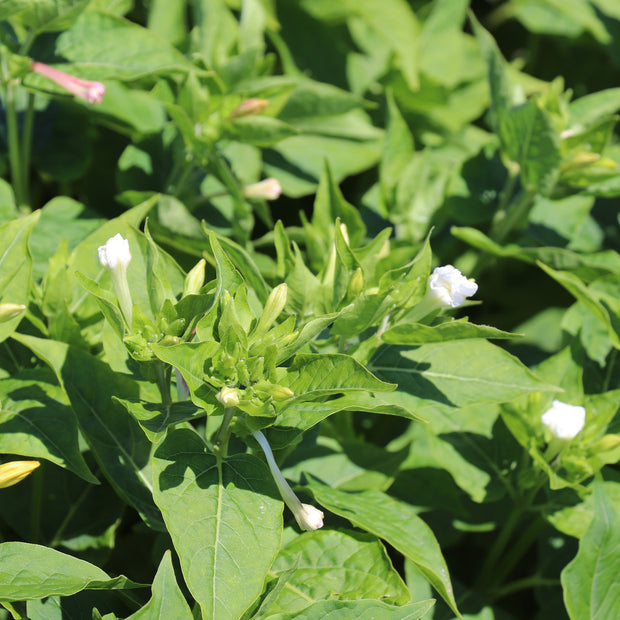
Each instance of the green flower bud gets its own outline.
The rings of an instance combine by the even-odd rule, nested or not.
[[[202,258],[188,273],[185,279],[184,285],[183,296],[194,294],[198,294],[204,283],[206,261]]]
[[[286,283],[282,283],[273,289],[269,296],[258,324],[255,330],[255,335],[259,336],[265,333],[273,324],[286,306],[288,293],[288,288]]]
[[[8,321],[20,315],[27,307],[21,304],[7,303],[0,303],[0,323]]]
[[[348,290],[348,297],[353,298],[357,297],[362,291],[364,286],[364,279],[362,269],[358,267],[354,272],[349,283]]]

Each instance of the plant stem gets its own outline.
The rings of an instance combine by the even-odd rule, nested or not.
[[[489,235],[492,240],[500,244],[503,243],[510,232],[528,212],[534,201],[535,194],[530,191],[524,191],[505,209],[501,209],[497,214]]]
[[[2,79],[5,83],[4,96],[4,100],[6,115],[7,137],[12,184],[18,210],[26,206],[23,188],[23,181],[21,165],[22,161],[20,150],[19,130],[17,114],[15,102],[15,86],[9,72],[5,59],[3,57],[2,62]]]
[[[32,474],[32,491],[30,517],[30,540],[34,543],[38,543],[40,536],[40,526],[43,488],[43,468],[39,467]]]
[[[0,605],[6,609],[11,615],[14,620],[21,620],[25,617],[15,609],[11,603],[7,602],[0,602]]]
[[[492,580],[489,585],[489,589],[493,589],[501,584],[533,544],[547,525],[544,519],[537,515],[531,523],[530,523],[507,553],[503,556],[501,565],[497,567],[492,576]]]
[[[157,385],[162,399],[162,404],[169,408],[172,403],[170,387],[171,372],[170,371],[163,362],[159,361],[155,362],[156,366]]]
[[[219,460],[226,458],[227,454],[228,443],[230,435],[230,431],[229,429],[235,410],[234,408],[225,408],[222,422],[214,438],[213,445],[214,450]]]
[[[21,166],[23,197],[26,204],[30,205],[29,189],[30,171],[30,165],[32,146],[34,119],[34,105],[35,97],[33,93],[28,93],[28,104],[24,116],[24,121],[21,142]]]

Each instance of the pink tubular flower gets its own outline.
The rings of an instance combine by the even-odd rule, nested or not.
[[[33,61],[31,64],[32,71],[40,74],[51,80],[75,96],[91,104],[100,103],[105,93],[105,86],[101,83],[82,79],[63,72],[41,62]]]
[[[231,114],[229,120],[242,117],[259,114],[269,105],[269,100],[258,98],[251,98],[240,103]]]
[[[268,200],[275,200],[281,195],[282,189],[278,180],[274,178],[267,178],[262,181],[246,186],[243,190],[243,195],[247,198],[256,198]]]

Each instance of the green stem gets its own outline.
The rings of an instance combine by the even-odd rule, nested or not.
[[[222,422],[214,438],[213,444],[213,448],[219,461],[227,457],[227,451],[230,434],[230,426],[235,410],[234,408],[225,408]]]
[[[246,206],[241,189],[233,173],[230,169],[226,162],[214,148],[208,161],[213,165],[216,175],[223,184],[227,187],[232,199],[234,211],[234,215],[232,223],[233,230],[236,236],[244,243],[249,240],[249,235],[252,224],[251,219],[251,215]]]
[[[23,181],[21,165],[22,160],[20,150],[19,129],[15,99],[14,84],[8,70],[5,59],[2,60],[2,78],[5,82],[4,99],[6,114],[7,136],[12,185],[18,210],[26,206],[23,188]]]
[[[30,541],[36,544],[39,540],[40,536],[40,527],[43,489],[43,481],[44,469],[40,466],[31,474],[32,478],[32,490],[30,516]]]
[[[535,576],[532,576],[512,582],[495,591],[493,595],[494,600],[497,600],[503,597],[518,591],[525,590],[529,590],[533,588],[542,586],[555,587],[559,586],[561,582],[557,579],[543,578]]]
[[[485,559],[477,579],[474,589],[479,590],[485,590],[488,586],[488,584],[496,567],[497,562],[505,549],[511,537],[523,514],[523,507],[519,506],[514,508],[510,515],[504,524]]]
[[[540,535],[547,525],[545,520],[538,515],[536,515],[535,519],[530,523],[507,553],[502,558],[501,565],[497,566],[492,575],[492,580],[489,585],[490,590],[497,588],[506,578]]]
[[[21,163],[22,185],[24,196],[24,200],[26,204],[30,205],[29,190],[30,182],[30,165],[32,146],[34,119],[34,105],[35,97],[33,93],[29,93],[27,107],[24,116],[24,122],[21,143]]]
[[[155,364],[157,384],[162,400],[162,404],[167,407],[171,406],[172,402],[170,386],[171,380],[171,369],[162,362],[158,360]]]
[[[4,607],[11,615],[14,620],[20,620],[24,619],[24,616],[20,615],[22,614],[16,610],[11,603],[5,602],[0,602],[0,606]]]
[[[491,239],[499,244],[503,243],[506,238],[511,231],[526,215],[533,205],[535,194],[529,191],[524,191],[505,209],[500,210],[497,214],[489,235]]]
[[[491,583],[498,583],[495,576],[498,570],[498,562],[507,546],[514,531],[519,524],[523,516],[530,508],[534,499],[537,494],[542,482],[533,486],[514,508],[501,530],[484,561],[475,585],[474,589],[481,591],[487,590]],[[504,559],[501,560],[503,565]]]

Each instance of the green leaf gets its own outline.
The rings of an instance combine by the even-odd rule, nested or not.
[[[539,266],[551,277],[560,284],[589,309],[606,329],[611,342],[615,348],[620,348],[620,336],[616,331],[612,322],[608,309],[599,300],[594,292],[589,289],[579,278],[570,272],[554,270],[540,262]]]
[[[279,548],[282,528],[282,503],[272,498],[276,492],[266,465],[254,456],[242,454],[234,455],[219,463],[214,455],[208,453],[203,440],[193,431],[182,429],[170,432],[156,450],[153,465],[153,475],[155,483],[155,500],[160,508],[180,559],[184,577],[189,589],[202,608],[204,617],[225,620],[237,619],[261,593],[266,575]]]
[[[312,219],[312,224],[323,238],[326,245],[333,240],[333,230],[338,218],[346,225],[351,242],[356,245],[364,238],[366,229],[357,209],[347,202],[335,182],[329,162],[326,160],[322,176],[317,190]]]
[[[491,95],[491,109],[493,113],[496,126],[501,122],[501,120],[511,107],[512,100],[508,75],[505,61],[495,41],[488,31],[483,28],[473,14],[470,12],[469,16],[473,31],[479,44],[482,55],[487,67],[488,78]]]
[[[383,545],[372,536],[355,532],[327,530],[302,533],[281,549],[270,571],[272,577],[279,577],[294,566],[294,571],[268,609],[269,615],[276,613],[291,613],[308,607],[311,603],[327,599],[334,600],[379,599],[394,604],[402,605],[410,600],[409,592],[399,576],[393,568]]]
[[[32,260],[29,249],[29,238],[41,212],[34,212],[28,216],[10,221],[0,226],[0,246],[2,250],[0,257],[0,302],[5,303],[28,305],[31,282]],[[8,338],[15,329],[23,316],[23,313],[18,316],[7,321],[0,323],[0,342]]]
[[[521,335],[503,331],[489,326],[471,324],[465,319],[459,319],[431,327],[423,324],[398,324],[382,333],[381,339],[388,344],[422,344],[434,342],[442,342],[465,339],[487,338],[492,339],[519,339]]]
[[[0,544],[0,601],[17,601],[37,599],[55,595],[69,596],[85,589],[101,590],[135,588],[144,586],[131,581],[122,575],[112,579],[104,571],[89,563],[47,547],[19,542],[8,542]]]
[[[572,102],[569,107],[570,119],[570,128],[574,127],[578,130],[591,125],[617,112],[620,108],[620,88],[611,88],[584,96]]]
[[[149,620],[153,618],[166,618],[178,620],[192,620],[193,616],[182,592],[177,584],[171,557],[171,552],[167,550],[162,559],[152,585],[152,596],[148,603],[138,611],[130,616],[127,620]]]
[[[376,394],[358,390],[350,390],[344,394],[327,400],[304,402],[303,397],[287,401],[278,414],[277,425],[273,430],[278,438],[279,428],[288,429],[282,440],[286,445],[303,431],[307,430],[329,416],[342,411],[367,412],[397,416],[412,420],[425,420],[409,406],[399,392],[382,393]],[[295,429],[298,431],[291,434],[289,429]],[[345,390],[334,390],[339,393]],[[277,438],[275,443],[279,443]]]
[[[301,612],[285,613],[280,613],[273,615],[261,616],[261,619],[268,620],[319,620],[335,618],[339,620],[420,620],[425,617],[435,604],[435,600],[430,600],[413,603],[402,607],[397,607],[378,601],[367,601],[320,601],[313,604]]]
[[[224,136],[228,139],[236,140],[243,143],[262,147],[269,147],[284,139],[299,134],[298,130],[294,127],[278,119],[264,116],[241,118],[226,124],[224,131]]]
[[[116,373],[105,364],[88,354],[59,342],[19,334],[14,337],[31,350],[52,368],[68,395],[79,422],[82,433],[88,442],[104,473],[119,495],[133,505],[147,523],[155,529],[162,529],[161,516],[152,499],[153,491],[150,470],[150,460],[151,444],[138,424],[127,412],[121,404],[113,400],[113,396],[130,398],[138,396],[138,386],[135,381]]]
[[[317,501],[328,510],[345,518],[355,525],[383,539],[412,561],[438,592],[456,615],[461,618],[457,608],[447,568],[438,543],[432,531],[409,505],[402,503],[379,491],[367,491],[356,493],[349,493],[334,489],[320,483],[312,478],[308,486]]]
[[[342,354],[300,354],[294,360],[291,366],[287,369],[286,384],[296,395],[297,399],[302,400],[316,396],[349,391],[371,391],[388,392],[393,390],[394,386],[378,379],[361,364],[349,356]],[[287,406],[291,406],[296,399],[287,400]]]
[[[382,379],[398,383],[400,388],[431,407],[433,402],[460,407],[483,402],[505,402],[521,396],[525,393],[556,389],[540,380],[515,358],[502,349],[484,340],[458,340],[440,343],[426,344],[409,350],[396,347],[385,347],[379,350],[369,367],[374,372]],[[407,406],[408,400],[405,395],[402,406]],[[418,408],[417,413],[424,415]]]
[[[98,484],[97,480],[86,465],[78,446],[79,432],[75,415],[69,406],[63,390],[47,381],[12,378],[0,381],[0,398],[2,405],[0,412],[0,432],[2,452],[46,459],[68,469],[88,482]]]
[[[506,154],[511,160],[519,165],[521,178],[526,189],[533,190],[543,194],[549,194],[553,188],[559,174],[561,160],[559,135],[550,114],[540,107],[536,101],[530,101],[519,106],[512,108],[502,115],[499,127],[499,133],[503,149]]]
[[[153,442],[159,441],[162,435],[168,427],[179,423],[204,417],[205,414],[204,409],[198,407],[189,401],[183,402],[175,402],[167,406],[160,403],[147,403],[143,401],[131,401],[114,397],[114,399],[123,405],[127,410],[140,424],[148,438]]]
[[[178,51],[155,34],[136,24],[113,15],[95,11],[85,11],[78,19],[72,27],[61,34],[56,41],[55,54],[72,63],[71,71],[92,79],[113,79],[127,81],[155,74],[162,75],[185,73],[192,68],[191,63]],[[119,45],[119,41],[123,41],[124,45]]]
[[[617,586],[617,577],[620,570],[620,557],[618,550],[620,543],[620,517],[605,492],[602,481],[598,480],[594,485],[594,518],[587,532],[580,541],[578,553],[571,563],[566,566],[561,575],[565,604],[571,620],[582,620],[610,618],[616,617],[620,606],[620,591]]]
[[[19,21],[35,32],[55,32],[67,29],[87,6],[91,0],[4,0],[0,9],[0,22],[16,14]]]

